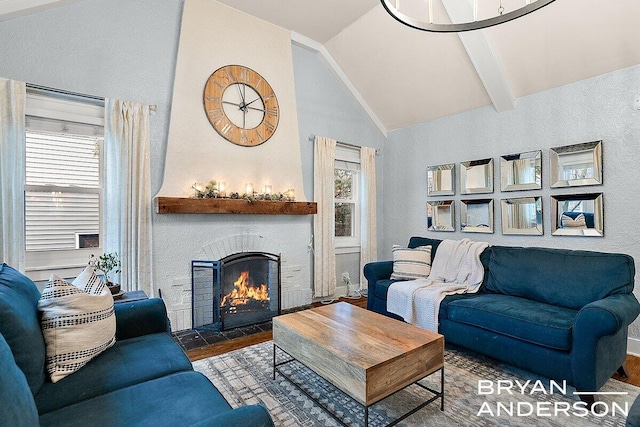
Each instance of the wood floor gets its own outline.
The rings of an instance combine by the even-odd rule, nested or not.
[[[272,339],[272,335],[271,331],[266,331],[219,343],[204,347],[188,350],[187,354],[191,361],[194,361],[214,356],[260,343],[268,341]],[[626,365],[628,374],[628,377],[624,378],[617,374],[613,374],[613,378],[636,386],[640,386],[640,357],[631,355],[627,355]],[[366,303],[367,301],[365,297],[356,300],[341,298],[340,301],[345,301],[366,309]],[[319,306],[323,304],[314,302],[313,306]]]
[[[272,335],[271,331],[266,331],[215,344],[190,350],[186,352],[190,360],[194,361],[222,354],[231,351],[272,340]],[[366,309],[367,298],[363,297],[358,299],[352,299],[342,298],[338,301],[345,301]],[[322,303],[318,302],[312,305],[316,307],[322,305]]]

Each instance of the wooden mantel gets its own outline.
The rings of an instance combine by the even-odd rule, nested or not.
[[[161,214],[252,214],[275,215],[308,215],[317,213],[317,202],[296,202],[274,201],[251,201],[244,199],[210,198],[205,198],[201,199],[195,198],[155,197],[155,204],[156,213]]]

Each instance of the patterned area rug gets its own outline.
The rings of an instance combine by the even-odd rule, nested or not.
[[[461,349],[447,349],[445,353],[445,411],[440,411],[439,399],[402,421],[400,426],[550,426],[594,426],[623,427],[626,419],[625,411],[640,392],[640,388],[610,379],[600,391],[614,393],[600,396],[600,413],[596,414],[588,411],[574,394],[574,389],[561,383],[552,383],[546,379]],[[221,392],[233,407],[251,404],[263,404],[269,411],[276,426],[337,426],[341,425],[279,373],[273,381],[272,373],[273,343],[267,342],[192,363],[195,369],[206,375]],[[304,387],[306,391],[326,405],[348,426],[363,426],[364,408],[296,361],[281,367],[285,374]],[[431,397],[430,393],[413,384],[369,408],[369,426],[383,426]],[[420,382],[439,391],[440,374],[436,373]],[[278,350],[278,361],[286,360],[287,356]],[[497,394],[498,384],[503,387],[501,393]],[[504,388],[511,385],[510,393]]]

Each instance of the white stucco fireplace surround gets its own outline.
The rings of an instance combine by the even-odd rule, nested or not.
[[[218,260],[233,254],[249,252],[263,252],[281,255],[281,305],[283,310],[308,304],[312,301],[312,291],[310,285],[310,273],[309,269],[311,254],[307,245],[300,246],[299,239],[290,239],[291,233],[308,234],[309,218],[289,218],[287,225],[280,221],[272,221],[268,218],[257,222],[244,232],[238,226],[225,229],[228,234],[203,244],[189,256],[185,247],[194,248],[193,242],[173,242],[176,248],[174,262],[169,263],[172,269],[178,264],[182,266],[179,271],[161,273],[164,278],[156,282],[167,307],[173,331],[177,331],[191,328],[192,311],[191,302],[191,277],[190,260]],[[263,232],[259,234],[252,232],[254,227],[261,228]],[[175,258],[182,258],[179,263],[175,263]]]
[[[222,4],[205,0],[185,0],[176,67],[162,187],[156,197],[187,198],[193,195],[192,183],[212,180],[225,181],[229,192],[243,192],[247,183],[252,183],[259,193],[265,185],[271,185],[275,193],[294,188],[296,202],[306,202],[304,191],[290,32]],[[281,306],[283,310],[312,302],[311,279],[312,253],[310,248],[313,215],[205,213],[154,214],[153,220],[154,248],[154,289],[162,292],[174,331],[191,328],[191,259],[217,260],[235,252],[263,251],[281,255]],[[256,71],[270,83],[278,99],[280,120],[273,136],[263,144],[253,147],[241,147],[225,140],[212,128],[203,108],[203,89],[210,75],[219,68],[231,64],[244,65]]]

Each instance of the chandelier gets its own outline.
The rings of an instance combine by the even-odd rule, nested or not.
[[[438,22],[434,19],[433,8],[433,2],[438,0],[380,0],[383,6],[390,15],[403,24],[415,29],[431,32],[461,32],[486,28],[510,21],[535,11],[551,3],[556,0],[469,0],[465,2],[468,10],[465,14],[469,19],[464,22],[454,23]],[[442,0],[446,7],[448,3],[459,3],[464,0]],[[419,2],[426,3],[421,7],[414,6]],[[503,6],[503,2],[508,6],[508,10]],[[481,16],[479,20],[479,9]]]

